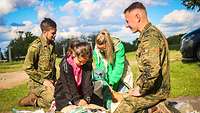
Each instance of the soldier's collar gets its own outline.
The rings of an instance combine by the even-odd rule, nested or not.
[[[140,35],[141,38],[146,31],[147,31],[150,26],[151,26],[153,25],[149,22],[150,23],[146,24]]]
[[[47,46],[48,46],[48,41],[45,36],[44,38],[41,34],[40,38],[41,42],[44,47]]]

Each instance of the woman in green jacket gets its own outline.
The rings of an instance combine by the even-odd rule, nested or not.
[[[96,38],[96,43],[95,48],[93,52],[93,64],[94,72],[93,76],[94,86],[96,90],[96,92],[94,91],[95,94],[99,96],[100,98],[102,93],[104,107],[105,107],[109,109],[111,108],[111,97],[109,89],[109,87],[116,91],[120,91],[124,90],[124,86],[131,87],[132,87],[132,79],[129,80],[127,85],[122,85],[123,81],[122,79],[125,73],[126,75],[127,73],[127,68],[125,57],[125,50],[123,45],[121,41],[118,39],[114,37],[111,37],[108,31],[104,29],[105,30],[100,31]],[[102,90],[100,92],[101,94],[96,93],[98,92],[97,89],[100,87],[98,86],[102,86]],[[131,75],[131,79],[132,78],[132,74],[133,73],[129,72],[129,75]],[[99,85],[99,83],[101,80],[101,85]]]

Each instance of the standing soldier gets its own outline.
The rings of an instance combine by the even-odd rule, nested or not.
[[[121,102],[114,112],[115,113],[130,113],[141,112],[153,106],[166,99],[168,96],[170,92],[170,81],[169,70],[168,49],[168,45],[165,36],[154,26],[148,21],[146,9],[142,3],[138,2],[134,2],[124,11],[125,17],[127,23],[127,27],[131,29],[133,33],[139,32],[140,34],[138,42],[138,48],[136,53],[136,57],[140,74],[139,73],[138,78],[137,78],[133,89],[129,91],[129,93],[125,95],[122,95],[118,93],[113,93],[113,98],[121,101]]]
[[[55,63],[56,57],[55,50],[55,46],[54,42],[57,30],[56,27],[57,26],[55,22],[49,18],[45,18],[41,23],[40,26],[42,33],[40,37],[39,37],[34,41],[33,41],[28,50],[25,60],[24,65],[26,73],[28,74],[30,79],[29,82],[29,86],[30,90],[28,96],[27,96],[23,98],[19,101],[19,105],[24,106],[34,106],[45,107],[49,107],[53,99],[54,89],[54,85],[56,78],[56,72]]]

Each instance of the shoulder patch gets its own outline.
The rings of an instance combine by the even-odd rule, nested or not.
[[[41,42],[39,38],[38,38],[31,43],[31,47],[35,48],[39,48],[41,46]]]
[[[120,42],[119,38],[115,37],[112,37],[112,39],[114,46],[119,44],[121,41]]]
[[[115,37],[112,37],[113,44],[115,51],[118,51],[119,50],[118,46],[119,46],[121,42],[119,38]]]

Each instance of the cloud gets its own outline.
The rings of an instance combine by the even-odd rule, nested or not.
[[[34,24],[30,21],[23,21],[20,26],[16,26],[16,25],[8,27],[4,26],[0,26],[0,43],[3,43],[3,45],[0,44],[0,48],[4,48],[9,44],[8,42],[13,39],[18,37],[18,33],[17,33],[18,31],[31,32],[35,35],[38,36],[40,36],[41,32],[39,26],[40,25]],[[14,23],[17,24],[19,23]]]
[[[148,6],[164,6],[168,4],[168,2],[163,0],[137,0],[143,3]]]
[[[65,13],[69,15],[73,15],[75,13],[78,8],[78,4],[75,2],[71,0],[65,4],[63,5],[65,6],[60,7],[60,11]]]
[[[78,33],[78,35],[80,35],[79,33],[85,34],[90,33],[97,33],[102,29],[108,29],[112,36],[113,35],[118,37],[124,41],[131,41],[135,39],[137,35],[135,35],[129,31],[129,33],[126,28],[125,30],[124,24],[125,22],[123,16],[123,10],[130,5],[133,1],[131,0],[125,0],[127,1],[122,0],[118,0],[117,2],[114,0],[101,0],[97,1],[86,0],[78,2],[71,1],[67,2],[62,8],[61,6],[59,11],[64,12],[65,16],[61,17],[60,18],[59,25],[67,31],[62,33],[63,35],[64,33],[66,38],[68,34],[74,34]],[[72,32],[69,30],[71,29],[75,30]],[[60,36],[62,35],[58,35],[58,37]]]
[[[52,14],[53,8],[50,6],[47,7],[39,6],[36,8],[37,12],[37,17],[39,21],[39,22],[43,20],[45,17],[49,18],[53,18],[53,12]]]
[[[16,22],[12,23],[11,22],[11,26],[24,26],[26,24],[14,23]]]
[[[133,32],[129,30],[131,29],[129,29],[124,26],[122,26],[121,29],[115,32],[112,32],[111,35],[119,38],[123,41],[127,42],[131,42],[137,38],[139,37],[139,33],[134,34],[136,33],[131,33]]]
[[[77,28],[76,30],[79,32],[97,32],[101,29],[103,28],[107,28],[110,32],[116,32],[114,33],[120,32],[122,33],[121,28],[123,28],[125,22],[124,20],[123,13],[124,9],[128,7],[133,1],[133,0],[126,0],[127,1],[122,0],[118,0],[117,2],[114,0],[99,0],[95,1],[91,0],[85,0],[78,2],[70,1],[66,2],[63,7],[60,7],[60,11],[65,15],[61,17],[60,16],[58,26],[62,26],[61,28],[65,29],[67,31],[71,28]],[[161,0],[140,0],[140,2],[142,2],[146,5],[150,6],[155,5],[165,5],[168,3]],[[124,35],[123,35],[125,38],[125,33]],[[134,1],[138,1],[136,0],[134,0]]]
[[[28,32],[32,32],[34,35],[39,34],[40,31],[37,30],[37,32],[33,32],[35,31],[33,30],[37,28],[38,30],[37,25],[33,25],[31,21],[23,21],[21,25],[22,26],[16,26],[16,25],[8,27],[2,26],[0,26],[0,35],[3,37],[0,37],[6,40],[10,40],[18,37],[17,34],[18,36],[17,32],[20,31]],[[15,24],[17,24],[16,22]]]
[[[0,33],[4,33],[9,31],[9,29],[4,26],[0,26]]]
[[[76,38],[81,36],[83,34],[81,32],[73,31],[69,31],[67,32],[57,32],[57,35],[56,40],[58,40],[70,38]]]
[[[0,47],[2,50],[2,52],[6,51],[5,48],[9,45],[10,41],[0,41]]]
[[[44,17],[49,17],[53,19],[57,22],[59,28],[58,29],[57,38],[75,36],[79,36],[83,33],[96,33],[102,29],[107,28],[111,34],[116,36],[123,40],[134,40],[137,35],[127,31],[124,27],[125,23],[123,16],[123,10],[129,6],[132,2],[137,0],[119,0],[116,3],[116,0],[83,0],[79,2],[75,2],[71,0],[67,2],[61,7],[56,11],[52,4],[49,3],[42,0],[1,0],[0,9],[0,35],[7,38],[3,40],[10,40],[17,37],[16,32],[19,30],[27,31],[31,31],[35,35],[40,35],[41,31],[40,30],[39,24]],[[37,13],[38,23],[34,24],[30,21],[24,21],[21,23],[12,23],[12,26],[3,26],[5,22],[4,23],[3,15],[9,14],[10,12],[14,11],[19,8],[24,7],[28,7],[31,6],[35,7]],[[139,0],[137,1],[143,2],[146,6],[159,5],[166,5],[167,2],[160,0]],[[53,13],[59,13],[60,16],[54,18],[56,14]],[[167,25],[169,24],[164,24]]]
[[[1,0],[0,9],[0,16],[7,14],[15,10],[20,7],[27,7],[28,5],[28,7],[39,3],[38,0]]]
[[[125,3],[124,0],[118,0],[117,4],[116,1],[112,0],[106,1],[108,0],[94,1],[96,2],[89,0],[85,0],[83,1],[77,2],[71,1],[67,2],[63,7],[60,7],[60,11],[64,13],[66,15],[62,17],[60,17],[59,21],[59,25],[63,26],[66,30],[67,29],[71,27],[78,27],[80,31],[87,31],[88,28],[90,29],[88,31],[92,31],[92,28],[95,32],[97,28],[103,28],[100,26],[103,26],[107,24],[107,27],[114,28],[113,25],[115,26],[123,23],[122,18],[123,10],[131,1],[132,0],[127,0]],[[96,29],[95,27],[96,25]]]
[[[200,27],[200,15],[196,12],[194,12],[186,10],[175,10],[166,15],[161,19],[161,23],[157,26],[168,36],[170,36],[176,34],[185,33],[189,31],[193,30],[199,27]]]
[[[62,28],[67,28],[72,26],[76,26],[78,22],[77,18],[73,16],[64,16],[60,18],[59,21],[60,25],[64,27]]]
[[[4,18],[0,16],[0,26],[5,25],[5,19]]]

